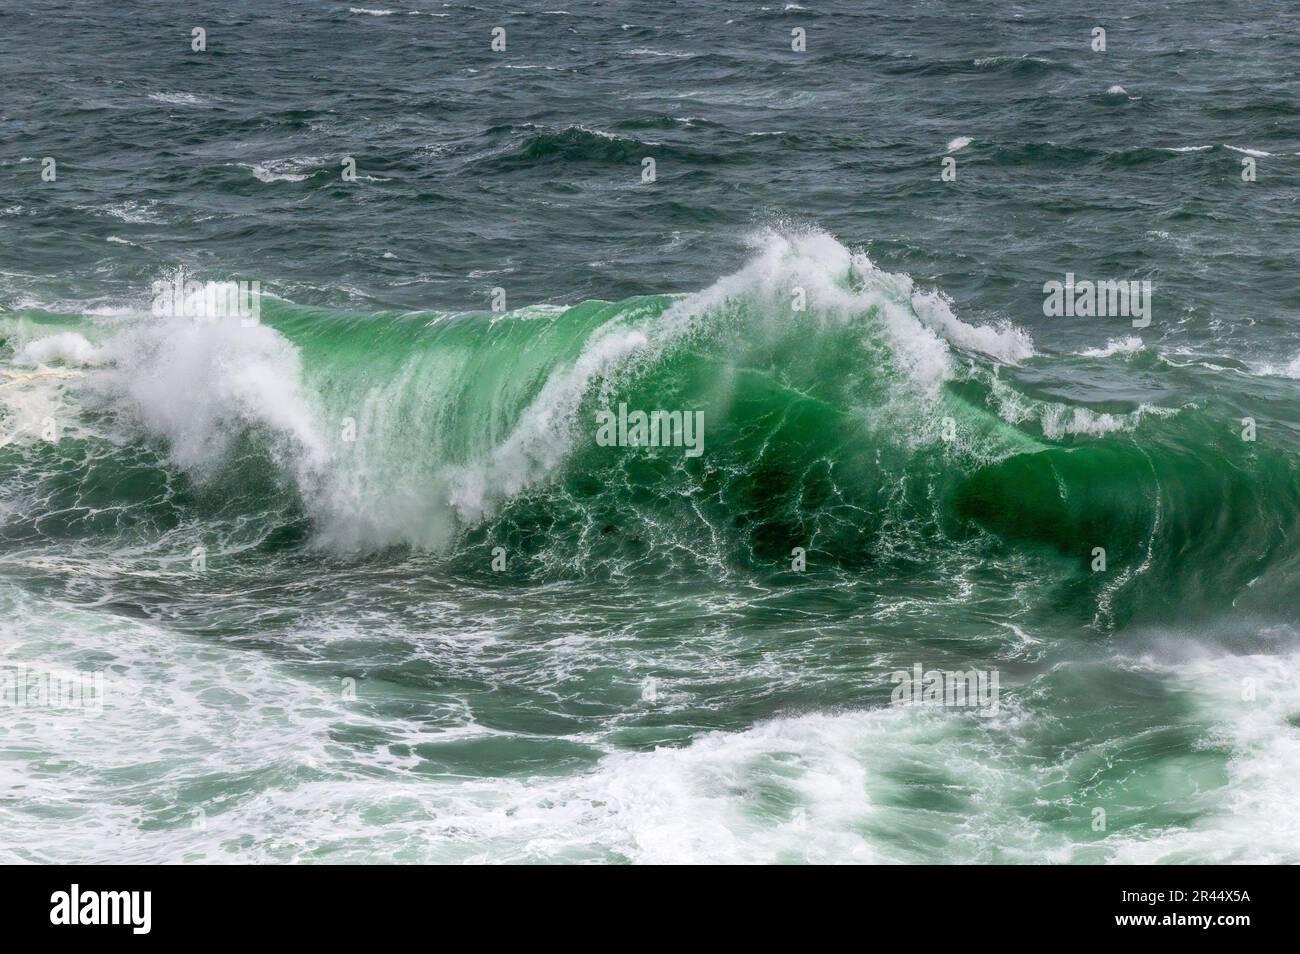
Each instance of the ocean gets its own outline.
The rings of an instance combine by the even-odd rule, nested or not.
[[[0,4],[0,861],[170,863],[1300,863],[1300,13],[1291,2],[1218,3],[752,2],[300,0],[68,3]]]

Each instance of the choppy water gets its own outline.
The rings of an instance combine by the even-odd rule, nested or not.
[[[512,12],[464,3],[268,3],[5,5],[0,22],[0,648],[6,672],[75,671],[102,678],[102,708],[0,707],[0,858],[10,861],[631,861],[1300,862],[1300,550],[1299,18],[1289,3],[1066,6],[982,3],[525,3]],[[259,280],[260,324],[153,315],[154,282]],[[1150,281],[1152,318],[1044,316],[1044,283],[1065,278]],[[602,446],[596,415],[616,407],[704,412],[702,449]],[[997,709],[893,704],[891,674],[914,668],[997,672]],[[190,50],[192,27],[207,29],[207,51]]]

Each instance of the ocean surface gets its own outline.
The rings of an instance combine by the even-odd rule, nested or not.
[[[1300,862],[1300,12],[1293,3],[774,2],[195,2],[0,3],[0,862],[666,862],[1107,863]],[[157,314],[155,282],[259,281],[258,322]],[[703,412],[700,453],[599,440],[598,415],[619,409]],[[1149,281],[1149,319],[1045,313],[1046,282]],[[899,698],[897,674],[969,671],[998,681],[981,706]],[[16,691],[44,674],[89,679],[93,705]]]

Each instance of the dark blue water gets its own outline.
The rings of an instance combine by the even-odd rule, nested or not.
[[[6,294],[114,294],[150,281],[161,261],[281,283],[297,302],[364,306],[486,308],[497,285],[517,304],[694,290],[744,262],[746,232],[774,221],[814,222],[889,267],[946,290],[968,314],[1037,323],[1042,281],[1067,271],[1157,281],[1164,335],[1199,348],[1220,340],[1257,352],[1262,337],[1296,353],[1294,263],[1300,135],[1295,69],[1300,19],[1292,3],[1104,5],[1082,12],[1063,4],[945,3],[620,3],[526,4],[511,13],[491,4],[385,4],[377,17],[350,3],[194,3],[182,12],[154,3],[7,4],[0,18],[7,88],[0,131]],[[1227,147],[1265,151],[1256,183],[1240,182],[1242,154]],[[60,163],[59,183],[42,188],[33,158],[51,155]],[[960,136],[957,182],[940,182],[940,158]],[[1053,327],[1052,338],[1098,337],[1096,328]],[[361,181],[341,182],[342,157],[355,157]],[[207,29],[208,52],[190,51],[192,27]],[[642,158],[657,161],[657,183],[641,183]],[[506,29],[506,52],[491,52],[493,27]],[[1107,29],[1106,52],[1091,50],[1093,27]],[[806,53],[791,51],[793,28],[806,30]]]

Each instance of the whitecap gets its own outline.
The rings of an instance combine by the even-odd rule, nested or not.
[[[1135,336],[1131,336],[1126,338],[1109,340],[1106,346],[1099,348],[1091,348],[1076,352],[1079,356],[1090,357],[1108,357],[1119,354],[1134,354],[1144,350],[1144,344],[1141,338]]]
[[[1243,154],[1254,157],[1271,157],[1273,154],[1269,152],[1248,147],[1240,147],[1224,144],[1225,148]]]
[[[13,360],[15,364],[33,367],[60,365],[71,367],[83,367],[98,364],[102,360],[100,351],[81,334],[73,332],[63,332],[29,341],[18,350]]]
[[[208,101],[195,94],[183,92],[173,93],[154,92],[148,95],[149,99],[162,103],[170,105],[195,106],[203,106],[208,105]]]

